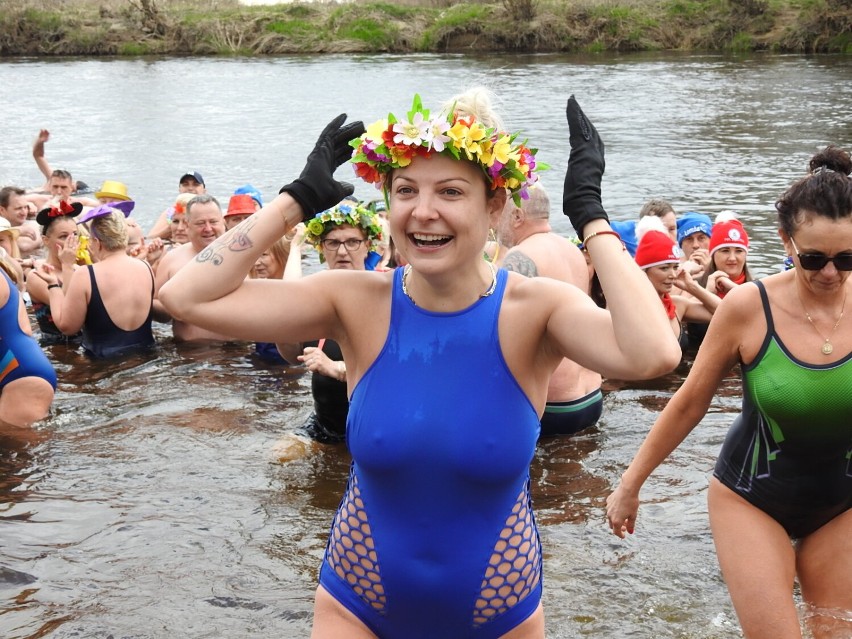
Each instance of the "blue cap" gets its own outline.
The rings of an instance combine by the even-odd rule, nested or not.
[[[628,251],[631,257],[635,257],[636,252],[638,245],[638,241],[636,237],[636,220],[610,220],[610,225],[614,231],[618,233],[625,247]]]
[[[241,194],[246,194],[250,196],[260,207],[263,207],[262,195],[260,191],[250,184],[246,184],[239,187],[234,191],[234,195]]]
[[[713,224],[709,216],[694,211],[690,211],[683,214],[683,216],[677,220],[677,239],[678,245],[682,244],[683,240],[693,234],[700,232],[710,237],[712,233],[712,228]]]
[[[191,178],[203,186],[206,186],[204,180],[202,176],[199,172],[195,171],[187,171],[181,176],[179,180],[179,184],[184,182],[185,178]]]

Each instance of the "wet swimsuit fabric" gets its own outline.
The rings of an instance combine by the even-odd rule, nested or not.
[[[75,334],[70,336],[63,334],[55,324],[52,317],[50,306],[32,299],[32,308],[34,316],[40,332],[40,337],[39,341],[44,345],[50,345],[59,343],[78,342],[83,334],[79,331]]]
[[[435,313],[417,307],[402,292],[402,268],[394,273],[390,330],[382,351],[352,393],[346,439],[353,458],[347,491],[333,523],[320,576],[320,584],[382,639],[496,638],[522,623],[537,609],[541,596],[541,549],[529,495],[529,469],[539,432],[539,417],[503,360],[498,334],[498,319],[508,273],[499,269],[496,290],[459,313]]]
[[[344,441],[349,407],[349,401],[346,382],[322,374],[318,372],[313,372],[311,378],[311,386],[314,408],[303,428],[311,438],[324,443],[338,443]],[[321,350],[333,361],[343,361],[342,351],[335,340],[325,339]],[[319,347],[319,341],[305,342],[305,346]]]
[[[792,538],[803,538],[852,506],[852,353],[832,363],[815,365],[802,362],[791,355],[775,331],[767,294],[762,283],[756,282],[760,292],[768,329],[763,345],[752,364],[742,367],[744,387],[742,412],[735,420],[727,435],[713,473],[723,484],[778,521]]]
[[[91,295],[82,332],[83,336],[82,343],[88,355],[98,358],[104,358],[115,357],[149,349],[156,345],[152,330],[154,282],[152,273],[151,305],[147,316],[140,326],[132,330],[125,330],[115,325],[104,305],[98,287],[93,267],[89,264],[88,268],[91,285]]]
[[[547,402],[544,412],[541,418],[541,437],[545,437],[574,434],[592,426],[598,421],[601,416],[603,407],[603,397],[601,389],[597,389],[584,396],[567,402]]]
[[[34,338],[21,330],[19,322],[19,310],[21,302],[20,293],[12,280],[0,268],[9,288],[9,298],[0,310],[0,390],[14,380],[26,377],[39,377],[46,380],[56,389],[57,377],[54,369],[41,348]]]

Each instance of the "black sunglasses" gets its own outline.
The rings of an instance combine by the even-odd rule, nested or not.
[[[837,254],[831,257],[821,254],[806,254],[800,253],[791,235],[790,239],[802,268],[806,270],[818,271],[825,267],[829,262],[833,262],[835,267],[839,271],[852,271],[852,253],[848,252]]]

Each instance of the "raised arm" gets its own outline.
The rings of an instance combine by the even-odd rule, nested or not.
[[[572,321],[572,309],[564,305],[554,317],[548,330],[564,345],[574,341],[572,359],[607,376],[625,379],[652,378],[672,370],[680,361],[680,349],[670,329],[666,315],[650,282],[625,250],[619,236],[611,228],[601,200],[601,182],[605,167],[604,145],[596,129],[588,120],[572,95],[567,106],[571,149],[563,192],[563,210],[584,242],[606,296],[609,318],[596,311],[585,312],[579,326]],[[571,334],[580,329],[589,337],[579,340]]]
[[[45,157],[44,145],[49,140],[50,134],[48,130],[42,128],[39,132],[33,144],[32,154],[37,166],[45,178],[45,184],[49,183],[52,172],[51,168]]]
[[[311,337],[308,333],[321,330],[333,321],[335,311],[330,286],[325,277],[306,283],[304,279],[293,282],[245,279],[258,257],[276,240],[306,217],[329,208],[354,191],[352,184],[336,181],[333,176],[335,169],[352,155],[349,141],[364,132],[363,124],[359,121],[344,126],[346,115],[334,119],[322,132],[299,178],[282,188],[279,196],[253,215],[200,252],[195,259],[179,270],[159,291],[160,302],[175,318],[242,339],[273,342],[283,334],[300,340]],[[273,308],[280,312],[251,313],[249,318],[234,309]]]

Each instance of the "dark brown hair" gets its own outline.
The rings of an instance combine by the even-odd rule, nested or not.
[[[808,215],[815,215],[838,221],[852,216],[852,180],[849,175],[852,170],[852,159],[849,152],[832,145],[827,147],[813,156],[810,161],[808,175],[794,183],[775,203],[780,227],[791,237]]]

